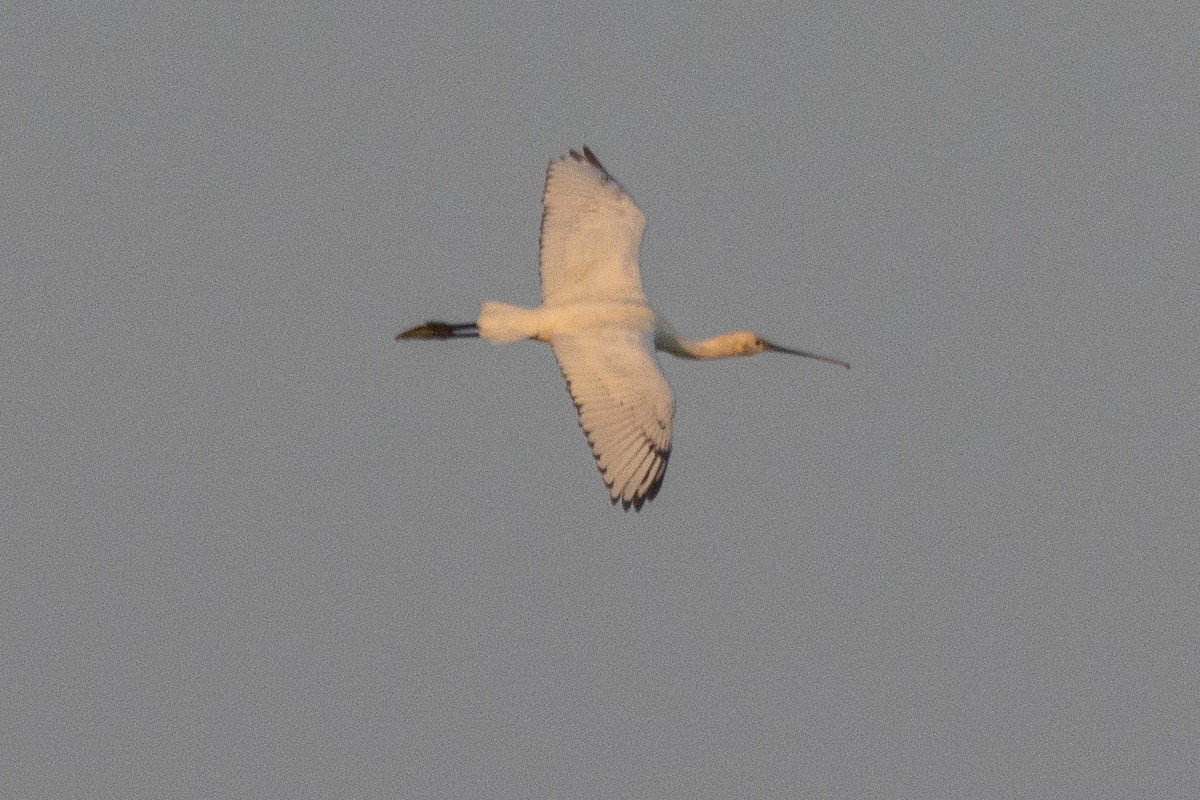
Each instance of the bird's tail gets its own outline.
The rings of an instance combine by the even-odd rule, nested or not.
[[[477,324],[481,337],[494,344],[503,344],[529,338],[537,338],[538,325],[535,311],[530,309],[495,301],[485,301],[482,305]]]

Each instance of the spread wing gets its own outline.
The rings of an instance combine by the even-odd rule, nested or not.
[[[671,450],[672,393],[654,360],[651,335],[623,329],[610,329],[582,335],[555,335],[550,341],[595,459],[614,504],[619,501],[627,511],[631,506],[639,511],[643,503],[655,497],[661,485]]]
[[[584,146],[582,154],[573,150],[567,155],[552,161],[548,167],[543,196],[544,207],[541,226],[540,255],[543,302],[548,306],[588,300],[609,299],[645,302],[637,260],[638,249],[645,222],[644,216],[621,186],[610,176],[590,150]]]

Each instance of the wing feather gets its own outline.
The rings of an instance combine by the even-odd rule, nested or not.
[[[650,334],[621,329],[602,329],[582,335],[555,335],[550,342],[576,408],[580,422],[613,503],[637,509],[656,496],[663,480],[671,448],[672,394],[654,359]]]
[[[645,221],[642,213],[589,149],[585,146],[582,153],[573,150],[549,164],[544,188],[540,246],[541,281],[544,305],[551,306],[587,300],[610,299],[644,302],[637,256]]]

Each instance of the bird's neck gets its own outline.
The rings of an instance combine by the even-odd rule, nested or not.
[[[688,340],[681,337],[672,329],[660,330],[656,332],[655,344],[656,348],[681,358],[690,359],[714,359],[727,357],[732,355],[727,343],[728,335],[724,334],[700,340]]]
[[[690,358],[697,359],[718,359],[742,354],[735,346],[735,334],[722,334],[716,336],[694,341],[686,341],[682,343]]]
[[[738,333],[727,333],[700,340],[691,340],[683,338],[669,321],[655,311],[655,348],[684,359],[718,359],[741,354],[745,351],[737,346]]]
[[[669,322],[656,312],[655,317],[655,348],[681,358],[693,359],[701,357],[693,353],[691,347],[693,343],[683,339]]]

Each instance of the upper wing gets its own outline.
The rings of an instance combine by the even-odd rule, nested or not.
[[[542,292],[544,305],[565,304],[582,300],[613,299],[645,302],[637,260],[637,253],[645,222],[644,217],[632,200],[608,173],[589,149],[584,146],[582,154],[573,150],[567,155],[552,161],[548,167],[543,197],[544,208],[541,225],[540,252]]]
[[[621,502],[624,508],[640,509],[644,502],[655,497],[661,485],[671,450],[672,393],[654,360],[650,335],[619,329],[610,329],[584,335],[555,335],[550,341],[588,441],[613,503]]]

